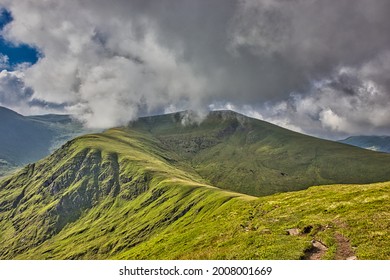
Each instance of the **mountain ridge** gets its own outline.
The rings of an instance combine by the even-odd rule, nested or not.
[[[14,169],[41,159],[49,154],[60,145],[85,131],[80,123],[76,122],[68,115],[56,115],[52,114],[36,116],[24,116],[0,105],[0,164],[0,176],[6,174]]]
[[[376,136],[374,135],[370,136],[366,136],[362,135],[360,136],[351,136],[345,139],[341,140],[339,140],[339,142],[355,146],[362,148],[380,152],[390,153],[390,136]]]
[[[373,154],[369,151],[363,151],[344,144],[309,136],[281,128],[270,123],[247,117],[232,111],[213,111],[201,122],[193,122],[188,125],[182,125],[182,119],[188,119],[188,112],[173,113],[160,116],[142,118],[129,124],[129,128],[147,132],[161,141],[167,149],[174,151],[184,158],[203,176],[216,186],[253,195],[267,195],[273,193],[306,188],[311,185],[339,183],[366,183],[390,180],[384,167],[389,164],[389,156]],[[229,188],[228,184],[238,186]],[[339,171],[333,166],[339,166]],[[261,189],[265,186],[268,190]]]
[[[142,121],[123,127],[77,137],[63,145],[48,157],[27,166],[18,172],[0,180],[0,259],[301,259],[310,258],[309,252],[314,251],[313,240],[326,244],[327,250],[321,257],[325,259],[347,258],[355,256],[362,259],[389,258],[389,240],[383,238],[388,232],[388,214],[389,182],[366,185],[341,185],[286,188],[287,193],[281,193],[271,186],[279,177],[288,182],[292,174],[281,175],[279,170],[267,173],[270,188],[265,190],[274,195],[258,197],[246,194],[245,180],[254,179],[256,186],[257,178],[252,176],[246,179],[246,166],[239,164],[244,157],[249,163],[260,155],[264,157],[271,151],[271,155],[264,160],[290,158],[296,166],[295,150],[285,154],[284,146],[290,147],[303,140],[302,147],[295,148],[300,152],[307,150],[318,139],[310,138],[253,120],[247,119],[240,123],[236,118],[220,119],[221,113],[214,113],[214,117],[201,123],[184,126],[174,114],[163,117],[154,130]],[[323,140],[314,149],[328,145],[323,154],[316,153],[327,161],[329,157],[325,152],[334,150],[338,161],[343,148],[347,154],[341,154],[343,160],[354,161],[365,158],[361,165],[370,164],[386,173],[390,156]],[[351,240],[349,244],[351,255],[338,255],[341,240]],[[223,182],[216,185],[211,181],[219,179],[206,172],[227,175],[229,184],[225,183],[226,178],[218,178]],[[238,181],[244,181],[244,185],[235,186],[240,192],[231,187],[234,177],[239,177]],[[358,180],[361,170],[354,165],[348,166]],[[226,166],[219,171],[221,163]],[[310,154],[308,164],[312,164]],[[237,164],[241,169],[234,169]]]

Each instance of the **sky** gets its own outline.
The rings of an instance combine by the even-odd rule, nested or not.
[[[72,0],[66,1],[0,0],[2,15],[0,19],[0,104],[24,114],[59,113],[73,114],[89,128],[105,128],[125,124],[129,121],[143,115],[166,113],[190,109],[201,113],[218,109],[229,109],[303,133],[331,139],[340,139],[350,135],[390,135],[390,4],[389,0],[235,0],[196,1],[192,0],[111,0]]]
[[[6,40],[1,36],[0,39],[0,69],[12,70],[15,66],[22,63],[26,63],[35,64],[39,57],[39,52],[35,49],[25,44],[13,45],[13,43]],[[12,16],[5,8],[0,11],[0,29],[3,29],[6,24],[12,21]]]

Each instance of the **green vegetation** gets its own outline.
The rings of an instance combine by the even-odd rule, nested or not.
[[[341,183],[367,183],[389,181],[390,154],[376,153],[343,144],[316,138],[293,132],[265,122],[249,118],[231,111],[214,111],[199,125],[195,123],[185,126],[181,124],[182,120],[187,118],[186,113],[179,113],[162,116],[143,118],[131,125],[132,128],[146,132],[161,141],[166,149],[174,151],[182,157],[204,178],[217,187],[251,195],[260,196],[281,192],[300,190],[313,185],[319,185]]]
[[[282,190],[283,181],[287,185],[285,190],[294,190],[307,187],[294,184],[316,182],[323,178],[325,182],[379,180],[386,179],[390,156],[300,135],[265,123],[237,116],[230,112],[213,114],[201,124],[181,125],[181,114],[142,119],[127,128],[111,129],[103,133],[83,136],[69,142],[45,159],[27,166],[13,175],[0,180],[0,259],[290,259],[313,258],[315,250],[313,239],[327,247],[317,258],[332,259],[356,257],[360,259],[390,259],[390,242],[388,238],[390,225],[389,208],[390,183],[315,186],[305,190],[258,197],[242,193],[266,194]],[[247,169],[253,169],[254,177],[245,178]],[[262,177],[261,188],[254,187],[258,179]],[[365,170],[376,172],[366,179]],[[288,175],[280,175],[282,169],[288,169]],[[287,161],[299,156],[292,164]],[[330,161],[338,166],[326,166]],[[311,174],[309,178],[297,178]]]

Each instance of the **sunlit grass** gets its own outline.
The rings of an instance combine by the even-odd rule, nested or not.
[[[347,239],[352,250],[358,259],[390,259],[390,209],[389,205],[390,183],[333,185],[311,187],[306,190],[296,191],[301,188],[307,188],[310,182],[324,183],[333,180],[371,180],[360,173],[365,164],[368,171],[378,168],[377,178],[385,179],[383,171],[388,165],[388,156],[302,136],[298,134],[283,132],[278,139],[265,131],[280,129],[266,125],[261,136],[253,123],[250,131],[233,134],[222,142],[215,134],[218,130],[213,123],[207,123],[195,131],[182,127],[174,132],[168,121],[154,132],[147,125],[135,129],[111,129],[102,134],[93,134],[76,138],[48,157],[0,181],[0,258],[5,259],[300,259],[311,246],[311,240],[319,240],[327,246],[323,259],[335,259],[340,245],[336,237],[339,233]],[[164,141],[165,137],[176,137],[179,132],[185,133],[186,145],[173,148],[174,142]],[[258,197],[253,195],[277,192],[282,190],[296,190],[291,192]],[[294,229],[300,234],[288,235],[288,229]],[[205,138],[210,146],[199,147]],[[199,140],[195,146],[190,140],[191,136]],[[282,170],[288,175],[281,175]]]

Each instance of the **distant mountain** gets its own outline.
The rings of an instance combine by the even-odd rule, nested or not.
[[[390,153],[390,136],[352,136],[340,141],[339,142],[359,147],[370,150],[383,152]]]
[[[59,147],[63,143],[79,134],[83,133],[83,129],[81,124],[74,120],[68,115],[58,115],[24,116],[4,107],[0,107],[0,177],[12,169],[30,163],[34,162],[50,154],[54,149]]]
[[[390,241],[388,237],[388,198],[390,183],[363,185],[356,184],[390,180],[390,155],[362,149],[347,145],[306,136],[229,111],[212,112],[200,123],[187,112],[142,118],[126,127],[111,129],[101,133],[80,136],[68,142],[48,157],[25,167],[16,173],[0,180],[0,259],[301,259],[323,258],[332,259],[362,258],[388,259],[390,255]],[[292,192],[309,186],[329,183],[354,183],[350,185],[317,186],[303,191]],[[288,192],[266,196],[278,192]]]

